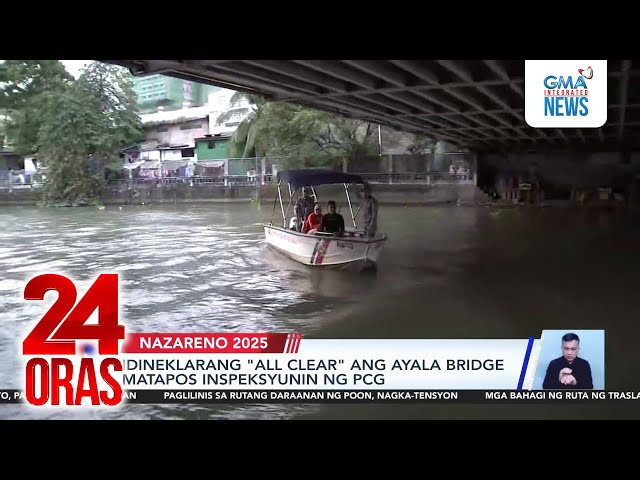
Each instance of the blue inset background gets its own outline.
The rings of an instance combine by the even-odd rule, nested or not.
[[[549,362],[554,359],[562,356],[561,343],[562,345],[562,337],[567,333],[575,333],[580,339],[580,350],[578,356],[588,361],[591,366],[594,390],[605,390],[605,330],[544,330],[542,347],[535,375],[532,390],[542,390],[542,386]]]

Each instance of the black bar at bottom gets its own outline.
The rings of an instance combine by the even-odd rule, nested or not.
[[[130,404],[290,404],[367,403],[409,403],[488,404],[547,404],[578,403],[603,403],[640,400],[640,391],[541,391],[488,391],[466,390],[453,391],[431,390],[127,390],[123,401]],[[0,404],[16,404],[25,403],[24,394],[19,390],[0,390]]]

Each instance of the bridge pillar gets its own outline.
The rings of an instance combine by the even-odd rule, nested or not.
[[[474,186],[477,186],[477,180],[478,160],[477,162],[478,156],[475,152],[470,155],[472,155],[471,162],[471,167],[473,170],[473,182]]]
[[[348,167],[349,169],[348,162],[348,158],[345,156],[343,156],[342,159],[342,169],[343,173],[348,173]]]

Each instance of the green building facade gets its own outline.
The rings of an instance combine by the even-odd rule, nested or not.
[[[217,161],[223,161],[226,165],[226,174],[232,176],[246,176],[248,171],[253,170],[259,171],[261,166],[259,159],[253,158],[229,158],[229,136],[213,135],[209,135],[205,137],[195,139],[196,151],[198,163],[206,164],[206,162]]]
[[[212,136],[195,139],[196,149],[196,153],[198,161],[215,160],[221,160],[229,158],[229,137],[220,137],[211,135]]]
[[[184,103],[187,102],[193,107],[206,105],[208,101],[208,94],[221,89],[217,87],[191,82],[176,78],[160,75],[151,75],[140,77],[134,77],[133,81],[139,109],[141,114],[157,112],[158,107],[164,107],[164,110],[178,110],[182,108]]]

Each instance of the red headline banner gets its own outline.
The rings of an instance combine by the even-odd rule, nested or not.
[[[132,333],[127,335],[121,353],[169,353],[182,354],[213,353],[217,354],[228,353],[298,353],[302,337],[302,335],[298,333]]]

